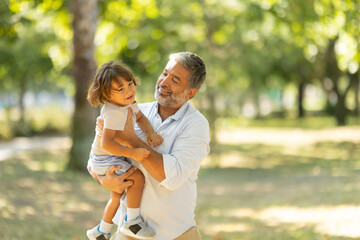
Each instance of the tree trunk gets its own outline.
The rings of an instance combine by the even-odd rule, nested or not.
[[[335,117],[337,121],[337,125],[341,126],[346,124],[347,111],[346,110],[345,101],[347,93],[351,84],[351,81],[349,81],[349,85],[343,94],[341,92],[338,85],[338,83],[339,79],[342,74],[342,73],[337,64],[337,61],[335,51],[335,44],[339,37],[338,36],[328,42],[330,43],[329,44],[326,51],[325,57],[325,61],[326,67],[325,65],[326,73],[327,77],[333,81],[334,87],[334,92],[336,93],[337,97],[337,102],[335,108]]]
[[[304,105],[303,107],[304,96],[304,92],[306,84],[305,81],[302,80],[299,84],[298,89],[298,118],[302,118],[305,116]]]
[[[15,127],[14,125],[15,129],[16,135],[21,136],[28,136],[30,133],[30,129],[25,120],[25,110],[24,97],[27,89],[25,76],[21,80],[20,78],[19,89],[19,98],[18,103],[20,111],[20,118],[17,123]]]
[[[95,121],[97,113],[96,109],[91,107],[86,98],[88,88],[96,70],[96,63],[94,59],[94,36],[96,31],[97,13],[97,0],[73,0],[72,2],[71,8],[73,15],[73,27],[74,33],[73,37],[74,53],[74,61],[73,72],[76,86],[75,105],[75,111],[73,117],[72,128],[72,134],[73,144],[70,153],[70,160],[68,164],[69,169],[80,171],[85,171],[91,145],[94,135]]]
[[[358,70],[356,73],[350,76],[353,82],[354,86],[355,103],[354,114],[354,116],[359,117],[359,83],[360,81],[359,77],[360,75]]]
[[[216,103],[214,102],[216,101],[215,97],[215,93],[212,91],[210,91],[208,95],[209,107],[208,113],[209,119],[210,136],[211,138],[210,146],[213,153],[217,153],[217,135],[215,123],[217,119]]]
[[[336,91],[338,96],[338,100],[336,105],[335,108],[335,113],[337,121],[337,124],[341,126],[346,124],[347,109],[346,106],[346,98],[348,93],[357,80],[357,75],[355,74],[348,74],[349,78],[349,81],[348,85],[342,94],[341,94],[337,88],[335,88]]]
[[[346,120],[347,110],[345,104],[345,96],[340,94],[339,96],[338,94],[338,99],[335,108],[335,114],[338,126],[342,126],[346,124]]]

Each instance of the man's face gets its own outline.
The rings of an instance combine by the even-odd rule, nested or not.
[[[183,67],[180,63],[174,60],[170,60],[167,64],[161,75],[159,77],[155,87],[155,97],[161,106],[179,108],[190,98],[196,93],[196,89],[188,89],[189,85],[187,79],[190,75],[190,72]]]

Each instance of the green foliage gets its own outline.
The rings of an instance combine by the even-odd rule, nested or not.
[[[11,138],[15,136],[20,136],[24,135],[24,129],[26,129],[26,135],[45,134],[69,134],[71,129],[71,112],[62,108],[59,105],[53,104],[45,107],[32,107],[27,109],[25,113],[26,119],[25,117],[23,125],[18,124],[20,115],[16,109],[9,109],[5,110],[1,113],[0,124],[3,126],[0,131],[0,140],[5,140]]]
[[[214,117],[213,121],[225,112],[232,117],[238,116],[242,112],[229,110],[225,107],[235,105],[241,109],[245,101],[252,101],[258,109],[260,96],[270,96],[275,88],[281,94],[288,85],[311,84],[324,87],[324,97],[330,98],[338,81],[326,75],[326,52],[330,41],[338,37],[335,44],[336,64],[340,70],[341,80],[348,74],[353,74],[359,71],[360,61],[360,35],[358,14],[360,7],[359,1],[343,0],[312,0],[308,1],[270,0],[225,1],[195,0],[177,1],[101,0],[95,41],[97,65],[100,65],[109,60],[118,59],[129,65],[142,80],[142,84],[138,89],[139,101],[152,101],[155,81],[164,66],[170,53],[178,51],[192,51],[201,55],[207,64],[208,74],[207,81],[199,95],[194,99],[194,103]],[[0,2],[0,92],[16,92],[20,95],[25,91],[38,91],[42,89],[53,91],[63,89],[69,97],[75,95],[75,87],[69,75],[72,63],[72,31],[69,1],[51,0],[42,1],[32,0],[11,0]],[[330,113],[336,113],[330,99],[324,110],[329,109]],[[332,89],[324,83],[325,77],[333,80]],[[283,105],[281,99],[272,99],[272,105]],[[208,104],[210,96],[215,97],[216,106]],[[346,88],[339,88],[338,99]],[[203,102],[200,98],[209,98]],[[211,114],[212,110],[218,114]],[[341,87],[343,81],[339,80]]]

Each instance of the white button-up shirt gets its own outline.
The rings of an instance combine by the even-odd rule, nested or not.
[[[202,160],[210,151],[209,144],[210,140],[209,133],[209,126],[208,122],[204,116],[187,102],[173,115],[169,117],[163,122],[158,112],[158,105],[156,101],[151,103],[139,104],[139,108],[149,120],[156,133],[163,137],[163,143],[154,149],[158,152],[163,154],[163,161],[166,178],[160,183],[156,180],[146,171],[142,165],[134,161],[134,165],[140,169],[145,176],[145,182],[140,209],[140,214],[149,226],[156,230],[156,240],[168,240],[176,238],[192,226],[196,225],[194,218],[194,213],[197,193],[196,186],[196,182],[197,176]],[[122,214],[118,212],[114,220],[115,223],[122,224],[124,213],[126,209],[122,201]],[[135,125],[136,134],[146,143],[146,135]]]

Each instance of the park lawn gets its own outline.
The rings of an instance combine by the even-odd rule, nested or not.
[[[235,144],[219,145],[224,154],[229,152],[229,156],[220,155],[211,157],[218,163],[229,162],[215,167],[206,160],[199,174],[198,185],[198,200],[196,212],[196,219],[204,240],[240,240],[280,240],[324,240],[356,239],[360,237],[360,164],[358,160],[360,155],[358,142],[322,142],[310,145],[294,146],[295,147],[258,144]],[[108,197],[107,191],[103,189],[86,174],[76,174],[63,171],[67,160],[67,153],[37,151],[24,153],[12,159],[0,161],[0,236],[1,240],[37,239],[41,240],[74,239],[86,239],[85,234],[86,229],[93,227],[99,220]]]

